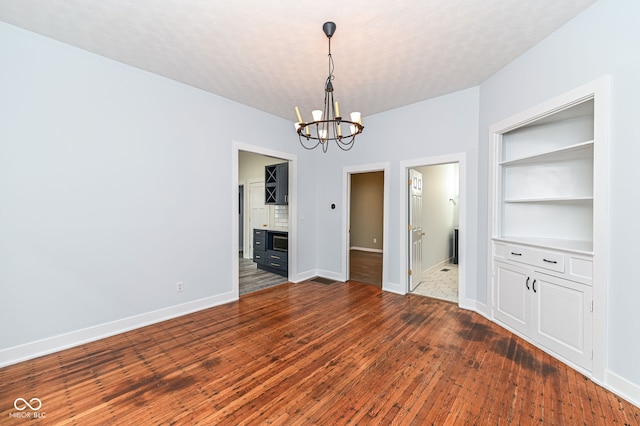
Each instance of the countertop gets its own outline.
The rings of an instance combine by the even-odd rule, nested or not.
[[[256,229],[268,231],[273,232],[283,232],[288,233],[288,228],[276,227],[261,227],[259,228],[254,228]]]

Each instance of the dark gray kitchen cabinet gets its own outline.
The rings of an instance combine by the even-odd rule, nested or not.
[[[253,240],[254,245],[253,254],[253,261],[257,264],[257,268],[286,277],[288,276],[288,232],[259,229],[254,229]]]
[[[265,166],[265,204],[270,205],[288,205],[288,163],[283,163]]]

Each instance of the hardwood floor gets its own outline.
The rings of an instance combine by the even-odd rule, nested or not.
[[[0,369],[0,424],[24,424],[12,414],[32,413],[14,408],[16,398],[41,399],[40,414],[47,415],[40,424],[79,425],[108,424],[287,424],[417,424],[452,424],[639,425],[640,409],[598,386],[580,374],[477,314],[459,309],[450,303],[412,295],[404,296],[383,292],[375,287],[354,282],[325,285],[307,282],[283,285],[252,293],[234,302]]]
[[[359,250],[349,250],[349,276],[351,280],[382,287],[382,261],[383,255],[382,253],[370,252]]]

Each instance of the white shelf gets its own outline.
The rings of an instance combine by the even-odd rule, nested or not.
[[[550,198],[533,198],[511,199],[505,199],[504,202],[507,203],[569,203],[576,202],[593,201],[593,197],[554,197]]]
[[[553,150],[540,153],[533,155],[499,162],[498,164],[502,166],[510,166],[532,164],[547,162],[551,162],[571,160],[586,158],[593,158],[593,152],[594,140],[584,142]]]

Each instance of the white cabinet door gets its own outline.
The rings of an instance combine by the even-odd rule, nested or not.
[[[495,306],[494,317],[498,320],[509,326],[513,329],[525,335],[528,334],[529,313],[530,309],[529,292],[528,288],[531,288],[531,276],[532,272],[530,269],[496,261],[494,264],[494,272]]]
[[[591,310],[592,296],[592,290],[589,286],[543,274],[535,273],[531,285],[533,309],[532,322],[532,338],[547,348],[586,369],[591,370],[592,326],[592,314]]]

